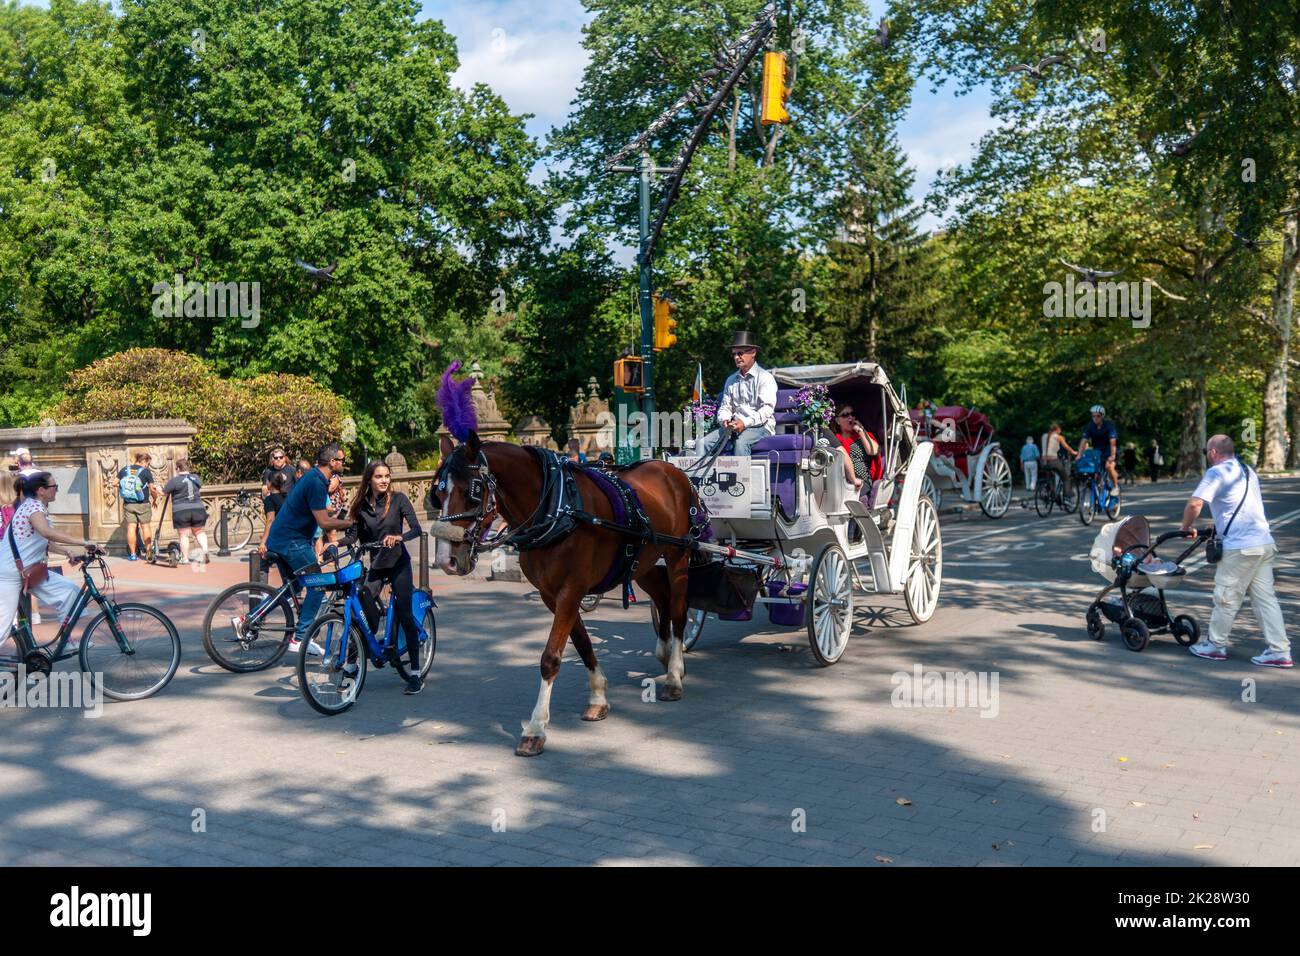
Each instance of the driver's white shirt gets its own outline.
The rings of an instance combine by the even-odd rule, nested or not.
[[[737,417],[749,428],[766,426],[773,422],[778,389],[775,377],[756,363],[743,375],[738,371],[731,374],[726,381],[717,413],[717,422],[725,422]]]

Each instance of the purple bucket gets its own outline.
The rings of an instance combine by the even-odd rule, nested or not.
[[[766,604],[771,624],[781,626],[801,626],[804,621],[804,606],[802,602],[798,603],[792,602],[788,604],[780,603]],[[784,594],[791,597],[797,597],[803,594],[807,586],[801,583],[791,583],[787,591],[784,581],[769,581],[766,585],[768,597],[779,597]]]
[[[746,609],[729,613],[718,613],[718,619],[724,621],[748,621],[752,619],[752,610]]]

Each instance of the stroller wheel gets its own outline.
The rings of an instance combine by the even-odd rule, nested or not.
[[[1149,641],[1149,631],[1145,623],[1136,618],[1131,618],[1123,623],[1121,627],[1121,633],[1127,647],[1132,651],[1139,652],[1145,649]]]
[[[1088,610],[1086,618],[1088,636],[1094,640],[1103,640],[1105,633],[1105,623],[1100,612],[1095,606]]]
[[[1171,628],[1171,633],[1180,646],[1190,646],[1199,640],[1199,626],[1197,621],[1189,615],[1179,615],[1174,618]]]

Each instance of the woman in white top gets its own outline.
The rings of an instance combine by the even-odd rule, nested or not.
[[[74,557],[73,565],[80,554],[76,549],[92,548],[93,542],[58,532],[51,526],[48,516],[48,505],[57,497],[58,483],[49,472],[38,472],[26,478],[23,484],[24,496],[18,505],[0,543],[0,621],[7,625],[14,621],[22,587],[21,577],[15,559],[15,549],[25,569],[46,560],[51,543],[71,546],[57,550]],[[78,584],[63,575],[52,573],[32,591],[45,605],[59,608],[61,619],[67,616],[80,589]],[[71,643],[69,649],[76,650]]]

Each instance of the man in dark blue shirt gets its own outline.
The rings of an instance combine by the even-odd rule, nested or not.
[[[294,573],[319,570],[312,538],[318,526],[324,531],[343,530],[351,525],[351,521],[329,513],[330,503],[328,488],[330,476],[342,473],[345,459],[340,444],[331,443],[320,450],[316,458],[316,465],[297,480],[282,507],[277,513],[266,542],[266,549],[280,556]],[[323,590],[307,589],[296,630],[296,636],[289,649],[290,653],[296,653],[315,620],[323,599]],[[310,652],[321,654],[321,649],[313,647]]]
[[[1105,419],[1105,408],[1099,404],[1091,408],[1091,421],[1085,426],[1081,440],[1080,453],[1091,447],[1098,450],[1110,477],[1114,489],[1120,488],[1116,465],[1118,442],[1117,430],[1112,422]]]

